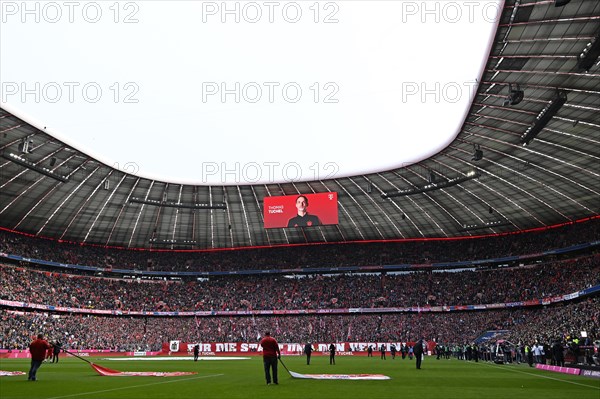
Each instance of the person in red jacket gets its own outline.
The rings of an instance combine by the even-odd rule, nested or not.
[[[278,344],[276,340],[270,336],[270,332],[265,332],[264,338],[260,341],[260,345],[263,349],[263,358],[264,368],[267,385],[271,385],[271,380],[275,384],[278,384],[277,361],[280,356],[280,350]],[[272,370],[272,379],[271,379],[271,375],[270,370]]]
[[[47,351],[45,361],[50,362],[53,356],[53,347],[50,343],[50,347]]]
[[[31,355],[31,366],[29,371],[28,380],[31,381],[36,381],[36,375],[37,371],[45,359],[47,351],[50,347],[49,343],[43,339],[43,335],[39,334],[36,339],[30,344],[29,348]]]

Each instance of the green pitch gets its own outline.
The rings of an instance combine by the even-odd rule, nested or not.
[[[497,365],[450,360],[425,359],[421,370],[415,370],[414,361],[389,358],[385,361],[375,357],[337,357],[337,365],[329,366],[327,357],[313,356],[310,367],[305,364],[305,357],[283,357],[286,366],[292,371],[308,374],[355,374],[368,373],[389,375],[391,381],[306,380],[293,379],[279,364],[279,385],[266,386],[260,357],[253,357],[249,360],[207,361],[111,361],[100,358],[91,358],[95,363],[120,371],[197,371],[198,375],[175,377],[105,377],[97,375],[87,363],[77,359],[61,359],[59,364],[43,364],[38,373],[36,382],[27,382],[27,376],[0,377],[0,399],[65,398],[240,398],[300,398],[304,399],[321,398],[367,399],[372,398],[448,398],[467,399],[472,398],[497,399],[538,398],[548,399],[555,398],[600,399],[600,380],[536,370],[525,365]],[[18,370],[28,372],[29,360],[0,359],[0,370]]]

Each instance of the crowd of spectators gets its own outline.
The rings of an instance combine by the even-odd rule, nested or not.
[[[385,304],[401,307],[403,303],[435,305],[455,305],[501,303],[537,299],[574,292],[600,284],[600,256],[594,255],[564,261],[501,269],[435,273],[410,273],[383,277]]]
[[[561,248],[597,240],[600,235],[600,218],[585,222],[575,223],[556,228],[532,232],[482,238],[447,240],[415,240],[411,241],[308,245],[232,250],[175,252],[171,251],[130,250],[66,243],[0,231],[0,252],[56,262],[119,269],[165,271],[224,271],[353,266],[411,264],[473,260],[536,253],[550,249]]]
[[[569,305],[562,305],[562,309],[568,309],[568,311],[546,312],[542,311],[519,315],[519,317],[514,317],[510,324],[516,328],[499,337],[515,343],[522,342],[535,343],[533,342],[549,343],[556,339],[565,340],[568,335],[578,336],[582,330],[587,332],[591,341],[600,339],[600,297],[595,297],[597,298]],[[565,328],[565,326],[573,326],[570,330]]]
[[[256,275],[211,277],[200,281],[150,281],[63,274],[57,270],[36,270],[28,263],[26,268],[0,263],[0,298],[5,300],[89,309],[148,311],[255,310],[365,308],[483,304],[522,301],[566,294],[600,284],[600,260],[593,253],[566,260],[551,260],[508,268],[472,271],[434,272],[409,272],[380,274],[278,276]],[[468,343],[487,330],[507,329],[507,339],[514,341],[548,340],[582,330],[599,338],[600,297],[544,308],[440,313],[397,313],[340,315],[213,317],[148,317],[75,315],[0,309],[0,348],[22,349],[27,347],[33,335],[42,333],[74,349],[159,350],[163,343],[173,339],[194,342],[255,342],[262,332],[270,329],[280,342],[381,341],[395,342],[412,341],[422,336],[438,342]],[[393,243],[367,243],[312,245],[294,247],[224,251],[170,252],[135,251],[62,243],[0,231],[0,252],[65,263],[137,270],[211,271],[384,265],[471,260],[530,254],[597,240],[600,235],[600,219],[543,231],[486,238],[444,241],[408,241]]]
[[[541,342],[586,331],[590,339],[598,339],[600,335],[600,297],[594,297],[578,302],[540,308],[525,308],[509,310],[475,311],[440,313],[410,313],[358,315],[232,317],[164,317],[144,318],[54,314],[0,310],[0,348],[11,349],[27,349],[33,335],[43,333],[51,340],[59,340],[69,349],[108,349],[116,351],[147,350],[159,351],[163,343],[172,340],[180,340],[184,342],[246,342],[255,343],[264,331],[271,331],[280,343],[329,342],[398,342],[415,341],[422,336],[429,341],[458,344],[470,343],[485,331],[494,330],[509,330],[508,337],[515,342]]]
[[[395,274],[349,275],[266,276],[260,275],[241,276],[237,275],[213,277],[200,281],[131,280],[63,274],[0,264],[1,299],[62,307],[127,311],[189,311],[327,309],[367,307],[367,308],[390,307],[469,305],[533,300],[575,292],[600,284],[600,255],[590,255],[572,259],[519,267],[474,271],[434,272],[411,272]]]

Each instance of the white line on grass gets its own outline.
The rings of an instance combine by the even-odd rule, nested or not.
[[[121,390],[136,388],[145,387],[156,385],[171,383],[200,379],[214,377],[222,376],[225,374],[213,374],[215,375],[210,375],[187,378],[175,380],[165,381],[147,384],[138,385],[116,388],[96,391],[79,393],[67,395],[48,398],[49,399],[56,399],[72,397],[102,393]]]
[[[600,390],[600,387],[595,386],[566,380],[561,379],[553,377],[547,376],[541,374],[537,374],[514,369],[510,368],[505,368],[497,365],[485,363],[483,363],[483,364],[505,370],[529,375],[548,379],[566,383],[582,386],[591,388],[598,389]]]

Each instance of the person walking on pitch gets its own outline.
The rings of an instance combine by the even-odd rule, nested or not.
[[[277,370],[278,360],[281,355],[280,351],[279,346],[276,340],[270,336],[270,332],[265,332],[264,338],[260,341],[260,345],[263,350],[263,360],[266,382],[268,386],[272,383],[278,385],[278,374]],[[272,376],[270,375],[272,370]]]
[[[31,355],[31,365],[28,376],[28,381],[36,381],[37,379],[36,375],[37,371],[42,364],[46,357],[47,352],[50,348],[49,344],[44,338],[42,334],[39,334],[35,340],[30,344],[29,348]]]

